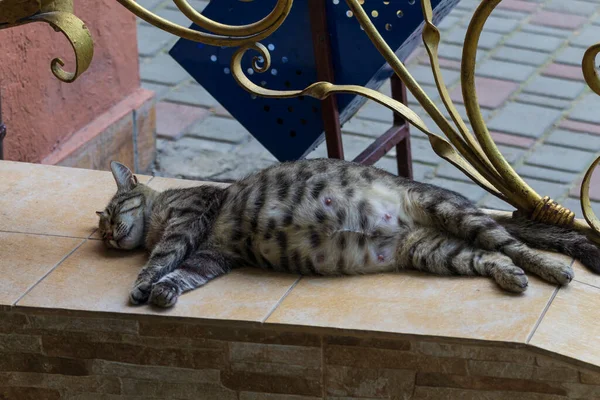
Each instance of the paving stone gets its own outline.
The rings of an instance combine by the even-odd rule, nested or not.
[[[209,112],[205,109],[183,105],[165,102],[160,102],[156,105],[157,123],[157,135],[162,138],[173,140],[179,139],[192,124],[209,116]]]
[[[497,145],[498,149],[509,164],[515,164],[521,160],[524,156],[526,154],[526,150],[518,148],[500,145]]]
[[[240,123],[233,119],[214,116],[210,116],[186,129],[186,136],[190,136],[198,138],[209,139],[216,141],[235,143],[239,143],[249,138],[250,134]]]
[[[510,33],[516,30],[519,25],[519,21],[496,17],[492,15],[487,20],[485,24],[485,28],[484,32],[486,31],[502,33]],[[470,20],[465,19],[461,22],[461,26],[466,27],[470,24]]]
[[[501,34],[484,30],[480,36],[478,46],[479,49],[489,50],[495,48],[499,44],[503,37],[503,35]],[[462,46],[464,43],[466,32],[466,28],[462,27],[457,27],[443,37],[444,42],[455,44]]]
[[[553,97],[573,100],[584,90],[585,86],[583,83],[551,77],[541,76],[537,76],[524,87],[525,92],[548,96]]]
[[[594,159],[594,153],[573,149],[566,148],[563,146],[558,146],[547,144],[543,144],[527,157],[526,163],[539,166],[565,171],[578,173],[584,171]]]
[[[223,141],[208,140],[198,137],[185,136],[178,141],[178,144],[192,151],[203,151],[207,150],[212,151],[217,151],[221,153],[229,153],[235,150],[235,147],[232,143]]]
[[[186,138],[178,141],[159,141],[158,148],[157,175],[198,180],[227,179],[239,179],[250,173],[272,165],[272,161],[267,160],[250,155],[242,157],[238,153],[231,151],[217,151],[204,148],[191,148],[192,143]]]
[[[542,180],[564,184],[569,184],[577,178],[578,174],[539,167],[531,165],[520,165],[516,170],[519,175],[525,178],[534,178]]]
[[[158,7],[161,3],[164,3],[164,0],[136,0],[137,3],[143,7],[149,10],[153,10]]]
[[[544,4],[543,8],[547,10],[561,12],[567,12],[572,14],[576,14],[586,16],[592,15],[598,9],[597,5],[592,2],[581,1],[575,0],[569,0],[568,2],[564,0],[551,0]]]
[[[210,0],[187,0],[188,2],[195,10],[200,12],[204,10],[205,7],[209,4]],[[177,6],[171,1],[169,2],[168,2],[166,7],[172,9],[178,10]]]
[[[433,166],[420,163],[414,161],[412,165],[413,175],[413,180],[421,182],[422,181],[433,178],[434,174],[434,168]],[[375,166],[396,175],[398,174],[398,170],[397,161],[395,158],[383,157],[375,163]]]
[[[477,92],[477,97],[479,105],[483,107],[495,109],[505,103],[512,94],[518,89],[519,85],[513,82],[502,80],[479,77],[475,77],[475,81]],[[463,103],[462,90],[460,86],[456,86],[450,93],[452,100],[456,102]]]
[[[474,202],[477,202],[482,199],[487,192],[476,184],[446,179],[444,178],[435,178],[430,180],[426,180],[426,182],[461,194],[469,199]]]
[[[144,81],[141,82],[141,87],[145,89],[153,91],[156,95],[156,99],[158,100],[162,100],[168,93],[171,88],[170,86],[162,85],[161,84]]]
[[[485,198],[480,203],[480,207],[494,210],[507,211],[514,211],[515,209],[514,207],[491,194],[487,194]]]
[[[427,66],[416,65],[409,68],[409,71],[413,77],[419,84],[424,85],[429,85],[435,87],[436,83],[431,68]],[[446,85],[450,86],[457,82],[460,77],[460,73],[456,71],[452,70],[447,70],[441,69],[442,76]]]
[[[545,68],[541,73],[546,76],[550,76],[567,79],[579,81],[583,81],[584,80],[582,71],[581,67],[578,67],[564,64],[556,63],[552,63]]]
[[[600,136],[591,134],[575,132],[561,129],[557,129],[546,139],[545,143],[557,145],[589,151],[600,151]]]
[[[525,12],[522,12],[504,9],[497,9],[494,11],[494,15],[498,17],[514,20],[520,21],[526,18],[529,14]]]
[[[538,51],[553,52],[557,50],[563,44],[564,40],[560,38],[550,37],[543,35],[526,32],[518,32],[507,39],[505,43],[510,46]]]
[[[411,148],[412,156],[413,160],[427,164],[438,165],[441,159],[432,149],[429,140],[417,137],[413,137],[411,140]]]
[[[385,122],[391,124],[393,121],[393,112],[385,107],[369,99],[365,104],[357,113],[356,116],[362,118],[377,121]]]
[[[525,1],[519,0],[504,0],[496,7],[499,9],[504,9],[516,11],[531,12],[537,9],[538,5],[532,2]]]
[[[145,62],[140,65],[140,75],[142,80],[169,85],[175,85],[185,80],[190,78],[187,72],[175,61],[167,54],[163,53]]]
[[[488,126],[489,129],[507,133],[511,133],[524,136],[538,138],[561,116],[561,111],[557,110],[549,109],[533,105],[517,103],[509,103],[494,117],[489,121]]]
[[[274,162],[261,159],[256,161],[252,159],[237,158],[237,159],[231,161],[226,170],[222,172],[209,177],[209,180],[220,182],[230,182],[242,179],[243,178],[262,169],[266,168],[274,164]]]
[[[473,183],[470,178],[457,168],[445,160],[444,159],[438,168],[437,168],[436,172],[436,176],[453,180],[471,183]]]
[[[522,31],[557,37],[562,38],[566,38],[572,34],[572,30],[562,29],[538,25],[530,25],[528,24],[522,27]]]
[[[373,143],[373,139],[347,133],[343,133],[342,138],[344,149],[345,158],[348,160],[352,160]],[[412,148],[412,155],[414,160],[420,161],[433,158],[427,152],[424,146],[415,146],[414,141],[424,141],[416,139],[417,140],[411,140]],[[316,158],[327,158],[326,142],[323,142],[312,152],[306,157],[311,159]],[[386,156],[395,158],[396,152],[394,147]],[[414,156],[416,151],[419,153],[418,156]]]
[[[442,43],[439,48],[439,53],[438,51],[439,56],[448,59],[462,61],[462,53],[463,47],[457,45]],[[478,50],[476,56],[476,60],[478,61],[487,54],[483,50]]]
[[[469,121],[465,106],[463,104],[459,104],[455,103],[455,107],[459,113],[459,114],[467,124],[468,127],[469,125]],[[486,120],[487,120],[492,112],[492,110],[481,107],[481,113],[485,121]],[[441,105],[441,109],[442,113],[446,118],[451,119],[450,115],[448,111],[445,106]]]
[[[559,203],[563,206],[574,212],[576,218],[584,218],[581,206],[580,200],[577,198],[570,197]],[[597,216],[600,216],[600,203],[591,201],[592,209]]]
[[[456,60],[452,60],[439,57],[438,61],[440,68],[456,70],[456,71],[460,71],[461,67],[461,62]],[[428,56],[426,56],[419,58],[420,65],[421,64],[431,66],[430,61]]]
[[[570,100],[559,99],[546,96],[539,95],[521,92],[514,100],[516,102],[537,105],[546,107],[551,108],[562,111],[569,108],[571,104]]]
[[[494,53],[491,57],[496,59],[515,62],[527,65],[540,66],[544,64],[549,58],[549,54],[545,52],[534,51],[507,46],[503,46]]]
[[[492,59],[488,59],[481,63],[476,70],[476,74],[479,76],[515,81],[520,83],[525,81],[534,73],[537,68],[536,67],[510,62],[503,61]]]
[[[592,174],[590,182],[590,189],[589,193],[590,195],[590,199],[594,201],[600,201],[600,172],[597,168]],[[583,179],[581,179],[570,189],[570,196],[578,198],[580,197],[580,192],[581,184]],[[585,169],[589,168],[589,166]]]
[[[162,8],[155,12],[155,14],[173,23],[183,26],[187,28],[191,25],[191,21],[180,11],[167,8]],[[144,21],[142,21],[142,24],[148,26],[152,26]]]
[[[530,23],[540,25],[563,29],[570,29],[575,30],[582,26],[587,20],[587,18],[564,12],[557,12],[541,10],[534,14],[530,20]]]
[[[532,147],[535,142],[534,139],[521,136],[512,135],[504,133],[498,132],[490,132],[493,139],[496,144],[505,144],[503,145],[518,147],[527,149]]]
[[[588,133],[593,134],[600,135],[600,125],[596,124],[591,124],[565,119],[560,122],[559,127],[562,128],[573,131]]]
[[[273,162],[277,162],[278,160],[257,140],[253,137],[249,135],[248,139],[242,143],[236,146],[235,152],[242,157],[247,158],[250,156],[257,158],[262,159]],[[326,157],[326,149],[323,156]]]
[[[158,53],[174,43],[177,39],[175,36],[170,34],[155,27],[147,25],[140,25],[137,26],[137,33],[138,51],[140,56],[148,57],[156,55]]]
[[[456,9],[470,11],[474,10],[479,4],[479,0],[462,0],[456,5]]]
[[[573,111],[569,114],[569,118],[573,120],[597,124],[600,123],[600,96],[596,95],[595,93],[591,92],[584,96],[583,99],[575,104]]]
[[[171,90],[166,97],[171,102],[179,103],[210,108],[220,105],[203,87],[194,82],[191,83]]]
[[[459,16],[452,15],[450,14],[443,18],[441,22],[437,25],[437,28],[442,31],[447,31],[449,30],[456,25],[462,20]]]
[[[555,61],[564,64],[572,65],[580,67],[582,59],[586,49],[578,47],[568,46],[563,49],[554,57]]]
[[[384,133],[391,127],[391,123],[387,123],[365,119],[359,118],[352,118],[351,120],[345,123],[342,127],[342,132],[355,135],[376,138],[380,137]],[[389,110],[390,114],[393,112]]]
[[[594,44],[598,42],[598,38],[600,38],[600,27],[592,25],[587,25],[589,26],[584,27],[580,32],[570,39],[570,44],[576,46],[584,47],[587,48]]]
[[[569,191],[570,185],[566,184],[561,184],[554,182],[548,182],[548,181],[531,178],[524,179],[528,185],[541,196],[548,196],[555,200],[555,201],[559,201],[567,196]]]
[[[433,102],[437,102],[440,98],[440,96],[438,90],[436,86],[427,85],[423,84],[425,85],[421,85],[422,88]],[[416,105],[420,104],[418,102],[411,92],[407,92],[407,96],[408,104],[411,105]],[[447,83],[446,86],[450,86]]]

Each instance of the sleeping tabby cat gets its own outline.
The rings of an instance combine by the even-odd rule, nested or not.
[[[130,250],[144,245],[150,252],[150,258],[139,274],[129,297],[134,305],[149,302],[165,308],[174,305],[181,294],[198,287],[240,265],[311,275],[349,275],[387,272],[410,268],[442,275],[479,275],[491,277],[503,289],[513,292],[524,292],[528,285],[526,270],[550,282],[566,286],[574,277],[571,267],[557,259],[535,251],[530,247],[561,252],[577,259],[594,272],[600,273],[600,250],[584,236],[569,229],[518,219],[494,217],[483,212],[460,194],[434,186],[401,178],[376,168],[333,159],[321,159],[280,164],[263,170],[225,188],[212,186],[156,191],[139,182],[126,166],[114,161],[111,166],[118,190],[104,211],[99,212],[99,229],[106,246]]]

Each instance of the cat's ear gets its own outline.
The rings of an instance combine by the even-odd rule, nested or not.
[[[135,177],[129,168],[124,165],[120,163],[115,161],[111,161],[111,169],[112,173],[117,185],[118,190],[123,190],[127,191],[133,189],[138,183],[137,177]]]

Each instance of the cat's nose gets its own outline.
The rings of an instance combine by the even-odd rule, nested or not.
[[[109,240],[113,240],[113,236],[112,232],[107,232],[106,235],[106,239]]]

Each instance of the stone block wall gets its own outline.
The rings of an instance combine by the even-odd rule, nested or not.
[[[588,399],[600,398],[600,372],[526,347],[506,344],[447,341],[436,338],[402,337],[338,331],[301,331],[291,327],[245,325],[207,324],[200,321],[166,317],[52,313],[5,308],[0,310],[0,399],[139,400],[145,399],[236,400],[312,400],[324,398],[335,400],[384,399],[520,399],[531,400]]]

